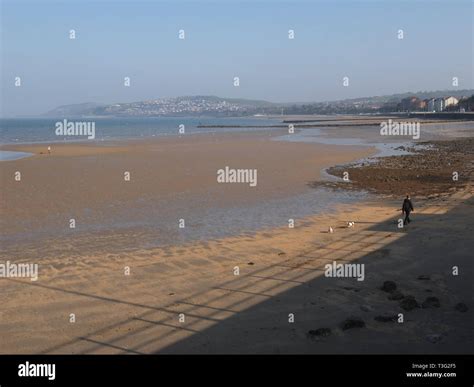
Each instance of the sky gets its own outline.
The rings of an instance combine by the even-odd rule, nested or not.
[[[58,106],[83,102],[114,103],[190,95],[214,95],[222,97],[261,99],[276,102],[314,102],[412,91],[453,89],[452,78],[459,78],[459,89],[473,88],[473,2],[469,0],[421,1],[267,1],[127,1],[119,0],[87,1],[47,1],[1,0],[1,85],[0,116],[5,117],[41,114]],[[130,77],[130,87],[124,87],[124,77]],[[349,77],[349,86],[343,86],[343,77]],[[70,40],[70,29],[75,30],[76,38]],[[240,86],[234,87],[234,77],[239,77]],[[179,39],[179,30],[184,30],[185,39]],[[16,77],[21,77],[21,86],[15,86]],[[294,30],[294,39],[289,39],[289,29]],[[399,30],[403,30],[403,39],[399,39]]]

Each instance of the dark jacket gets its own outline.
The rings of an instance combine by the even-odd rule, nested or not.
[[[414,210],[411,200],[406,198],[403,203],[402,208],[403,211],[406,212],[410,212]]]

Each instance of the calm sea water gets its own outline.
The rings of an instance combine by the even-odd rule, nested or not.
[[[261,118],[232,118],[192,117],[158,117],[154,118],[89,118],[71,119],[67,121],[95,122],[95,139],[90,141],[98,141],[137,138],[145,138],[163,136],[178,135],[179,125],[184,125],[185,133],[204,133],[253,130],[258,126],[267,125],[282,124],[277,120]],[[87,136],[57,136],[55,132],[57,122],[64,118],[37,118],[25,119],[0,119],[0,144],[9,144],[82,141],[86,140]],[[252,126],[249,128],[198,128],[199,125],[219,125]]]

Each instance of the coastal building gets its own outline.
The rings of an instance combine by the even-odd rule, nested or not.
[[[466,96],[459,98],[457,107],[458,107],[460,112],[470,112],[474,111],[474,95],[470,96],[472,97],[466,97]]]
[[[445,108],[449,106],[456,105],[458,104],[459,100],[456,98],[452,96],[449,96],[444,98],[444,104]]]
[[[424,110],[427,111],[428,111],[428,104],[430,99],[425,99],[423,100],[424,106]]]
[[[434,111],[438,112],[442,112],[445,108],[444,98],[436,98],[434,101]]]
[[[427,99],[426,104],[426,109],[428,112],[432,112],[435,111],[435,99],[433,98],[429,99]]]

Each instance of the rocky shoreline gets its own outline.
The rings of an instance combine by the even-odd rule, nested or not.
[[[444,141],[434,141],[419,143],[423,148],[403,148],[411,154],[375,158],[375,161],[329,167],[326,172],[342,179],[338,181],[320,182],[313,182],[309,185],[315,187],[321,185],[335,189],[363,190],[389,196],[399,196],[408,193],[414,196],[436,196],[441,194],[452,193],[465,187],[474,181],[474,137]]]

